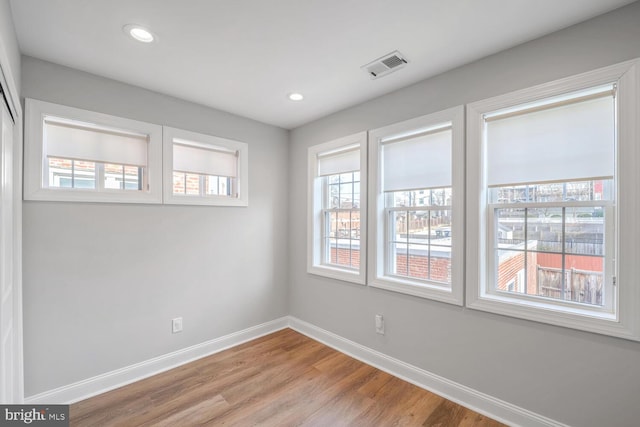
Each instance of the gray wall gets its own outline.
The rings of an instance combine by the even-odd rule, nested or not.
[[[306,180],[307,148],[312,145],[360,131],[377,127],[630,59],[640,57],[640,2],[627,7],[426,80],[409,87],[329,116],[291,131],[290,161],[290,311],[292,315],[349,339],[444,377],[559,421],[576,426],[636,426],[640,417],[640,343],[628,341],[479,312],[423,299],[313,276],[306,273]],[[386,336],[375,335],[374,313],[383,313],[386,321]]]
[[[32,58],[23,57],[23,96],[239,140],[249,144],[249,208],[222,207],[24,202],[24,311],[25,395],[29,396],[193,345],[287,315],[288,198],[287,193],[288,132],[282,129]],[[184,332],[172,336],[170,318],[184,317]]]
[[[4,50],[9,62],[8,64],[0,64],[4,67],[7,67],[10,71],[14,81],[8,84],[15,84],[16,89],[20,90],[21,67],[20,69],[21,61],[19,47],[17,42],[9,0],[0,0],[0,49]]]

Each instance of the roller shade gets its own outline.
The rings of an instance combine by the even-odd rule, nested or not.
[[[540,182],[582,180],[611,177],[614,175],[615,135],[614,98],[611,93],[597,98],[563,105],[552,104],[550,108],[537,109],[529,113],[500,116],[488,119],[486,123],[487,153],[487,180],[489,186],[509,185]]]
[[[324,176],[359,171],[360,169],[360,148],[359,145],[339,150],[334,152],[318,155],[318,176]]]
[[[147,163],[148,136],[96,127],[86,124],[46,118],[44,122],[44,132],[47,156],[62,158],[145,167]]]
[[[435,188],[448,187],[452,185],[452,131],[450,127],[445,129],[388,142],[382,142],[383,182],[383,191],[403,191],[424,188]]]
[[[177,171],[197,174],[219,176],[230,177],[237,178],[237,159],[236,152],[227,150],[223,148],[216,149],[212,148],[210,149],[174,143],[173,148],[173,169]]]

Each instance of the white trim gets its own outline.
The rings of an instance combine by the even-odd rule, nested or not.
[[[162,203],[162,127],[158,125],[86,110],[27,98],[25,102],[24,177],[24,200],[86,202],[137,203]],[[53,115],[57,117],[81,121],[103,126],[119,128],[142,134],[149,135],[148,160],[146,167],[148,189],[133,192],[119,191],[102,191],[43,187],[43,122],[45,115]]]
[[[16,85],[16,81],[13,75],[9,57],[3,40],[0,38],[0,79],[3,83],[3,87],[8,91],[7,97],[9,98],[11,114],[14,115],[15,124],[18,124],[18,117],[22,117],[22,107],[20,102],[19,89]]]
[[[163,126],[163,195],[165,204],[194,205],[223,206],[248,206],[249,199],[248,170],[248,144],[246,143],[216,136],[203,134],[167,126]],[[182,196],[173,194],[173,150],[174,138],[187,140],[202,148],[214,146],[223,147],[238,152],[237,162],[239,171],[236,184],[239,197],[209,196]]]
[[[12,72],[11,63],[4,41],[0,38],[0,83],[6,92],[14,122],[14,144],[13,148],[14,158],[13,169],[14,173],[13,180],[13,210],[14,217],[13,252],[13,324],[14,346],[13,362],[14,368],[14,395],[15,401],[10,403],[22,404],[24,397],[24,373],[23,344],[22,263],[22,187],[23,177],[22,173],[23,157],[23,111],[20,99],[20,93]]]
[[[464,278],[464,176],[464,131],[464,106],[458,106],[377,129],[369,131],[369,169],[370,173],[369,198],[371,202],[369,208],[369,244],[368,251],[370,255],[368,282],[370,286],[461,306],[464,298],[463,286]],[[452,212],[454,232],[452,236],[451,269],[451,286],[428,285],[422,286],[415,281],[384,275],[388,249],[384,238],[387,223],[385,213],[385,194],[382,187],[381,159],[380,152],[382,142],[391,138],[399,138],[418,133],[442,124],[451,121],[452,137]]]
[[[255,339],[286,328],[288,324],[288,317],[283,317],[189,347],[132,365],[64,386],[28,397],[24,400],[28,404],[70,404],[126,385],[163,372]]]
[[[14,397],[18,399],[15,403],[22,403],[24,399],[24,369],[23,346],[23,311],[22,258],[22,198],[23,166],[23,138],[22,125],[23,119],[21,110],[19,110],[14,129],[14,160],[13,169],[14,173],[13,206],[14,210],[13,253],[13,296],[14,300],[13,313],[14,317],[13,321],[14,347],[15,351],[14,358],[14,367],[15,371],[14,380]]]
[[[637,190],[640,174],[637,167],[640,162],[639,136],[640,108],[637,101],[640,90],[640,60],[634,60],[473,103],[467,105],[467,216],[466,291],[467,307],[474,309],[556,325],[634,340],[640,340],[640,287],[637,280],[640,271],[637,260],[640,255],[637,245],[637,237],[640,233],[637,215],[640,205],[640,195]],[[486,289],[489,282],[488,259],[489,246],[488,219],[486,157],[483,133],[483,114],[517,105],[612,82],[617,83],[618,129],[617,159],[618,187],[617,209],[619,225],[617,232],[618,299],[613,303],[618,305],[618,312],[609,319],[581,314],[576,310],[562,309],[558,303],[554,305],[520,301],[515,298],[491,295]]]
[[[349,340],[294,317],[289,316],[289,327],[294,330],[365,363],[440,396],[505,424],[512,426],[543,427],[567,427],[566,425],[533,412],[496,398],[389,356]]]
[[[309,147],[308,152],[307,238],[307,269],[308,273],[363,285],[366,284],[367,246],[367,187],[368,183],[367,168],[367,132],[365,131]],[[360,262],[358,270],[343,269],[338,266],[330,265],[323,265],[321,261],[322,241],[321,231],[322,227],[320,214],[323,208],[323,189],[321,183],[321,177],[317,177],[317,159],[320,154],[335,151],[348,146],[359,146],[360,155]]]
[[[287,316],[274,320],[142,362],[35,395],[26,398],[26,404],[70,404],[126,385],[225,350],[241,344],[286,328],[290,328],[356,359],[415,385],[491,418],[511,426],[546,427],[566,427],[566,425],[450,380],[349,340],[292,316]]]

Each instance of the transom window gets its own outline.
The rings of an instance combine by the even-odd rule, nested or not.
[[[47,169],[45,186],[52,188],[69,188],[89,190],[127,190],[142,191],[146,180],[145,169],[148,153],[148,135],[134,133],[76,121],[46,116],[44,120],[44,134],[47,157],[46,165]]]
[[[219,137],[167,127],[163,127],[164,151],[164,203],[181,204],[244,206],[248,204],[247,166],[248,148],[247,144]]]
[[[26,99],[27,113],[25,147],[25,199],[52,200],[100,202],[162,203],[161,163],[162,149],[161,142],[162,128],[156,125],[35,100]]]

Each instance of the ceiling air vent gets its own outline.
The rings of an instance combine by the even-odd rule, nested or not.
[[[395,71],[405,66],[408,62],[400,52],[394,51],[361,67],[372,79],[376,79]]]

